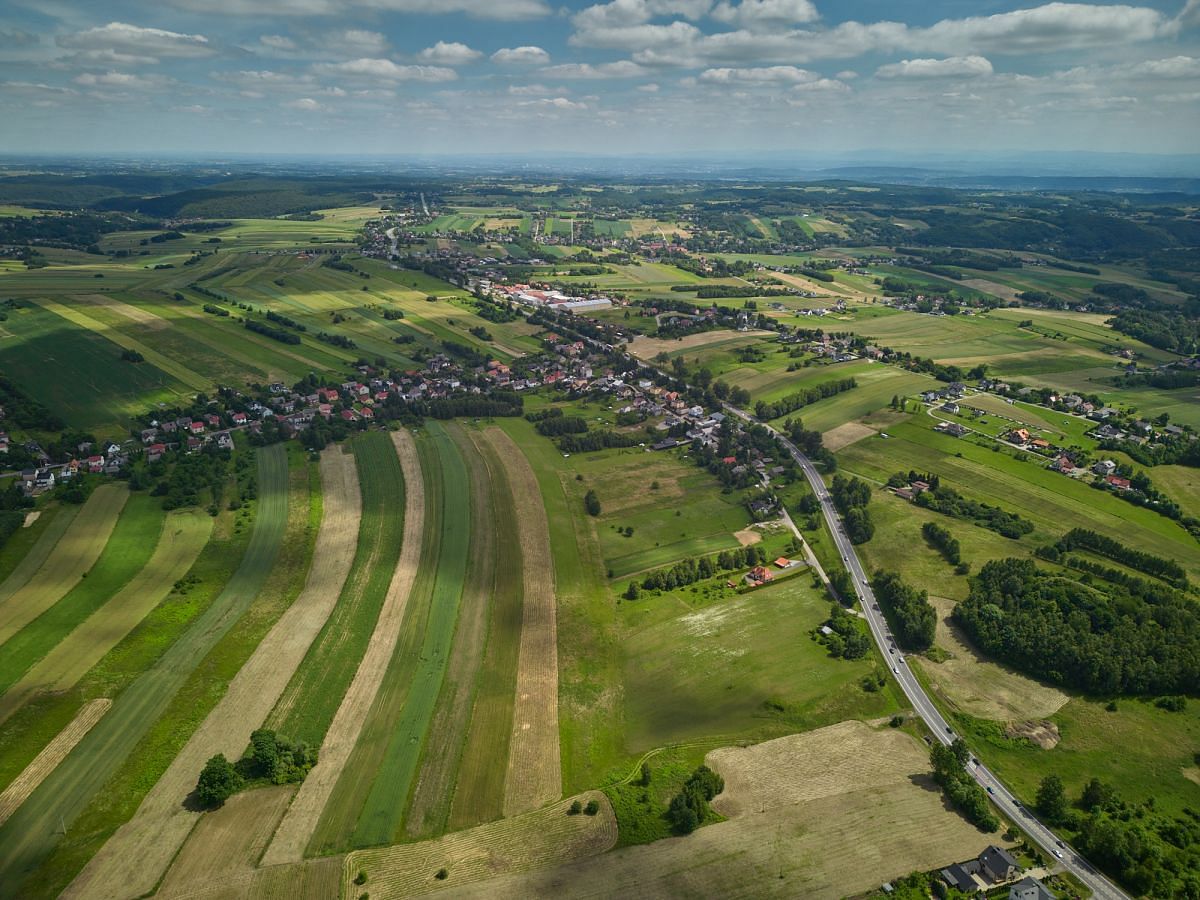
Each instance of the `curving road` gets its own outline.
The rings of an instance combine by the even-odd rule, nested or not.
[[[884,658],[890,661],[894,675],[912,705],[936,738],[945,744],[951,743],[956,736],[907,664],[902,652],[897,648],[868,581],[867,573],[843,529],[831,496],[814,464],[785,436],[767,424],[768,429],[790,453],[801,468],[820,502],[823,514],[846,567],[854,582],[870,632]],[[1083,883],[1098,898],[1105,900],[1130,900],[1125,893],[1057,837],[1051,830],[1032,815],[986,766],[973,758],[967,769],[974,779],[988,791],[990,799],[1004,815],[1043,849],[1048,859],[1058,858],[1058,863]],[[746,422],[760,423],[744,410],[725,404],[725,410]]]

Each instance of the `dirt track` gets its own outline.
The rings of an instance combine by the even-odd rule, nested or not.
[[[322,454],[321,467],[324,501],[324,512],[305,588],[272,628],[230,684],[227,691],[143,801],[132,819],[114,834],[68,888],[63,897],[138,897],[152,890],[186,840],[200,815],[184,805],[206,760],[219,752],[234,760],[243,753],[252,731],[260,726],[289,681],[334,606],[356,551],[361,504],[354,458],[336,446]]]
[[[504,464],[512,490],[518,523],[523,565],[524,598],[511,743],[505,789],[504,815],[516,815],[559,799],[562,787],[558,718],[558,672],[556,606],[553,560],[551,556],[548,522],[537,480],[524,454],[504,431],[491,427],[484,433]]]
[[[0,823],[4,822],[70,752],[112,705],[111,699],[103,698],[90,701],[83,706],[72,721],[51,741],[9,785],[0,795]]]
[[[405,482],[405,517],[401,553],[367,649],[320,748],[318,763],[306,778],[283,819],[263,858],[264,866],[300,862],[326,804],[350,756],[386,671],[397,641],[404,612],[420,560],[424,519],[424,484],[415,445],[409,431],[401,430],[392,434]]]

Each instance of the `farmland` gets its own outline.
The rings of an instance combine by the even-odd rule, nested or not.
[[[1072,798],[1092,776],[1120,786],[1122,797],[1172,816],[1197,807],[1195,697],[1173,712],[1148,696],[1091,697],[1032,677],[976,648],[952,616],[986,562],[1024,557],[1059,578],[1084,578],[1043,549],[1081,527],[1200,575],[1200,550],[1186,517],[1200,515],[1200,483],[1185,451],[1200,420],[1194,386],[1152,387],[1185,370],[1186,353],[1165,349],[1162,330],[1123,335],[1109,323],[1121,303],[1187,309],[1187,279],[1161,258],[1060,256],[1029,247],[933,251],[918,240],[943,212],[892,189],[812,186],[756,198],[751,186],[528,184],[454,177],[437,186],[324,194],[304,212],[272,212],[197,188],[175,225],[138,214],[87,248],[47,244],[0,267],[0,365],[13,485],[28,484],[48,459],[59,485],[4,493],[13,533],[0,549],[0,896],[407,896],[449,889],[459,896],[658,895],[856,896],[896,877],[974,856],[990,840],[946,804],[931,777],[924,732],[895,681],[887,648],[843,654],[827,623],[866,635],[862,608],[839,617],[798,536],[837,582],[844,565],[807,487],[769,435],[740,429],[722,400],[751,410],[813,391],[770,424],[801,420],[825,474],[864,479],[875,533],[857,548],[866,572],[893,571],[931,599],[937,618],[932,649],[910,655],[912,670],[956,731],[1028,803],[1046,774],[1061,775]],[[266,727],[317,755],[298,784],[256,778],[215,809],[201,808],[198,774],[217,753],[249,773],[252,732]],[[1134,477],[1141,470],[1179,510],[1132,503],[996,439],[1018,425]],[[900,498],[883,484],[909,470],[1029,520],[1033,531],[1013,538]],[[666,811],[690,771],[703,761],[726,779],[699,831],[677,835]],[[516,283],[607,296],[614,305],[582,318],[510,304],[487,285]],[[1100,450],[1096,419],[1050,409],[1022,386],[1085,394],[1146,440]],[[953,380],[967,383],[958,413],[914,399]],[[931,523],[950,530],[967,565],[958,568],[926,538]],[[1047,291],[1086,310],[1032,306],[1018,291]],[[1078,557],[1138,577],[1135,567],[1088,552]],[[1155,444],[1168,424],[1183,426],[1169,455]],[[1173,217],[1168,207],[1142,208],[1129,222]],[[757,560],[773,577],[760,586],[745,577]],[[970,428],[960,440],[935,430],[940,421]],[[956,215],[991,207],[973,192]]]

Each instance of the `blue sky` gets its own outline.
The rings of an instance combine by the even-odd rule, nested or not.
[[[546,0],[117,0],[95,4],[62,0],[0,0],[0,152],[109,152],[472,153],[568,151],[622,154],[778,150],[828,154],[854,150],[977,153],[1017,150],[1081,150],[1180,153],[1200,148],[1200,0],[1131,4],[846,0],[628,0],[558,5]]]

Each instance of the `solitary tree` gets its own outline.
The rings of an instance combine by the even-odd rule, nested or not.
[[[1037,809],[1051,822],[1059,821],[1067,811],[1067,800],[1062,780],[1059,776],[1052,774],[1042,779],[1037,794]]]
[[[590,516],[599,516],[601,512],[601,504],[594,490],[589,490],[586,494],[584,500],[585,509]]]
[[[199,778],[197,786],[197,796],[202,805],[211,808],[218,808],[234,793],[242,787],[243,781],[241,777],[223,754],[218,754],[208,760]]]

